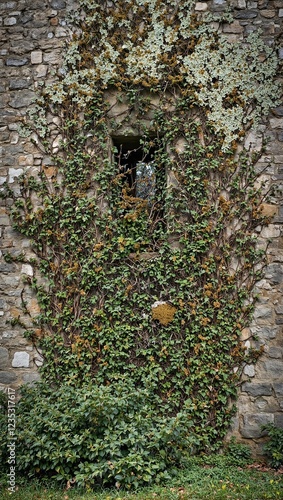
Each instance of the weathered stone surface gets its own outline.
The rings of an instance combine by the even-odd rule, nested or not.
[[[272,387],[270,383],[258,383],[254,382],[250,383],[251,382],[245,382],[242,386],[242,391],[247,393],[253,396],[271,396],[272,394]]]
[[[14,66],[18,67],[26,65],[28,63],[28,59],[26,58],[19,58],[13,57],[15,58],[8,58],[6,61],[6,65],[9,66]]]
[[[15,264],[11,263],[0,262],[0,273],[9,273],[14,272],[16,271],[16,267]]]
[[[65,9],[66,5],[66,2],[63,0],[52,0],[51,3],[51,7],[55,9]]]
[[[274,422],[275,426],[280,428],[283,429],[283,412],[275,414],[275,417]]]
[[[16,24],[17,23],[17,19],[15,17],[11,16],[12,17],[8,17],[4,18],[3,22],[4,26],[11,26]]]
[[[206,11],[208,7],[208,4],[205,2],[196,2],[195,9],[197,11]]]
[[[282,283],[283,277],[283,270],[282,265],[281,265],[277,263],[271,263],[266,269],[265,277],[267,278],[272,285],[277,285],[281,283]]]
[[[282,378],[283,370],[283,360],[271,359],[273,360],[267,360],[262,363],[264,371],[268,374],[268,376],[273,378],[273,380],[281,379]]]
[[[240,431],[242,436],[249,439],[258,438],[263,436],[267,433],[262,430],[262,426],[274,422],[274,415],[269,413],[251,413],[243,416],[243,422],[240,427]]]
[[[269,347],[267,353],[268,351],[268,356],[271,358],[278,359],[282,358],[282,348],[280,347]]]
[[[23,90],[19,92],[14,96],[13,96],[9,103],[11,107],[16,108],[28,107],[31,103],[34,97],[34,92],[33,92],[29,90]]]
[[[283,394],[283,372],[282,375],[282,381],[280,382],[274,382],[273,385],[274,390],[277,396],[281,396],[282,398]]]
[[[31,63],[34,64],[41,64],[42,62],[43,54],[42,56],[42,51],[34,51],[32,52],[31,53]]]
[[[240,11],[235,15],[236,19],[251,20],[249,19],[255,18],[257,17],[257,13],[256,11],[242,10],[244,11]]]
[[[28,353],[24,351],[17,351],[19,352],[15,352],[14,355],[12,363],[12,367],[17,368],[23,367],[24,368],[28,368],[29,366],[30,357]]]
[[[254,317],[256,320],[261,319],[270,319],[272,316],[272,309],[269,307],[263,306],[259,306],[261,307],[257,307],[254,314]]]
[[[21,168],[10,168],[9,171],[9,183],[13,183],[17,177],[18,177],[23,174],[23,169]]]
[[[254,365],[246,365],[244,369],[244,374],[250,377],[254,377],[255,375],[255,369]]]
[[[8,385],[11,383],[15,382],[17,379],[17,377],[15,373],[11,371],[0,371],[0,384]]]
[[[244,30],[243,26],[241,25],[239,21],[234,21],[233,23],[227,24],[224,25],[223,30],[224,33],[234,33],[239,34],[237,33],[242,33]]]
[[[276,13],[275,10],[268,9],[264,9],[261,11],[261,15],[266,18],[270,19],[275,17]]]
[[[46,65],[37,65],[35,69],[35,76],[38,78],[42,78],[46,76],[48,70],[48,66]]]
[[[22,274],[26,274],[28,276],[33,276],[33,269],[31,265],[29,264],[23,264],[22,267],[21,272]]]
[[[40,380],[40,376],[38,372],[28,372],[30,373],[25,373],[22,377],[23,382],[27,384],[32,384]]]
[[[3,347],[0,347],[0,370],[2,370],[8,367],[9,361],[9,353],[7,349]]]
[[[277,128],[283,129],[283,118],[273,118],[271,119],[270,120],[270,125],[272,129]],[[283,48],[282,50],[282,59],[283,57]],[[279,54],[280,56],[280,52],[279,50]]]
[[[283,117],[283,106],[278,106],[280,107],[275,108],[272,110],[273,114],[277,116],[278,117]]]

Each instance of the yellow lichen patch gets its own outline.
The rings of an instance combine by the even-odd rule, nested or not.
[[[152,318],[159,321],[162,325],[167,325],[172,321],[177,310],[175,307],[167,302],[161,301],[156,301],[152,306]]]

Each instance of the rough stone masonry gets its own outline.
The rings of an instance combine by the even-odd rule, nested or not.
[[[32,171],[44,163],[47,169],[52,167],[27,139],[20,137],[19,128],[23,122],[34,95],[34,91],[42,81],[51,81],[54,69],[60,67],[63,43],[69,31],[66,21],[66,11],[75,8],[74,1],[52,0],[2,0],[0,6],[0,169],[0,186],[6,181],[12,189],[17,189],[17,178],[26,171]],[[260,299],[257,304],[252,325],[244,330],[243,335],[248,349],[250,333],[256,334],[258,346],[264,346],[264,353],[256,365],[246,366],[239,394],[236,417],[233,422],[233,432],[239,439],[249,439],[258,451],[261,440],[261,424],[272,422],[283,427],[283,246],[282,229],[283,209],[278,202],[277,208],[271,205],[264,206],[265,214],[273,216],[273,222],[258,233],[259,243],[270,240],[268,257],[269,261],[264,278],[257,284]],[[15,256],[23,251],[32,256],[29,241],[23,238],[12,229],[8,211],[11,199],[0,201],[1,244],[0,279],[0,388],[12,387],[18,389],[22,383],[31,383],[39,378],[37,369],[42,363],[42,357],[23,336],[23,329],[16,323],[21,313],[22,291],[22,277],[34,274],[30,264],[6,263],[3,257],[8,252]],[[261,28],[266,43],[271,44],[282,30],[283,18],[283,0],[209,0],[196,2],[196,12],[222,11],[228,4],[234,8],[234,22],[224,25],[223,32],[232,41],[240,39],[257,28]],[[267,166],[265,174],[270,182],[280,186],[283,182],[283,105],[271,110],[269,117],[261,126],[261,130],[269,140],[265,156],[260,159],[259,168]],[[36,300],[31,291],[25,296],[31,315],[36,315],[39,309]],[[257,146],[258,137],[250,133],[247,140]],[[283,61],[283,47],[279,51],[279,58]]]

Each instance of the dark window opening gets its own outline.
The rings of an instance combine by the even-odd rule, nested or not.
[[[151,206],[157,201],[159,188],[160,169],[156,163],[154,157],[156,150],[155,140],[153,139],[145,148],[141,137],[120,136],[118,137],[113,137],[113,143],[116,149],[115,160],[119,168],[119,172],[123,177],[123,183],[132,197],[147,201],[148,205]]]
[[[112,138],[115,151],[115,160],[121,183],[121,198],[120,209],[122,209],[122,213],[127,220],[136,220],[132,214],[138,207],[138,213],[141,209],[147,211],[149,235],[148,247],[153,251],[160,240],[160,236],[164,234],[165,226],[164,220],[165,212],[164,208],[165,202],[166,173],[163,161],[164,156],[164,152],[161,144],[156,137],[152,137],[148,138],[131,136],[114,136]]]

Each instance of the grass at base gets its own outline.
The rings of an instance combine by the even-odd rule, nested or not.
[[[51,486],[35,481],[28,482],[18,477],[16,491],[11,493],[8,491],[7,478],[2,475],[0,486],[0,496],[1,500],[55,500],[174,500],[266,500],[283,500],[283,474],[270,470],[263,472],[252,468],[222,465],[199,465],[193,462],[189,467],[181,471],[169,482],[162,486],[154,485],[140,489],[136,491],[98,490],[88,492],[74,488],[68,489]]]

